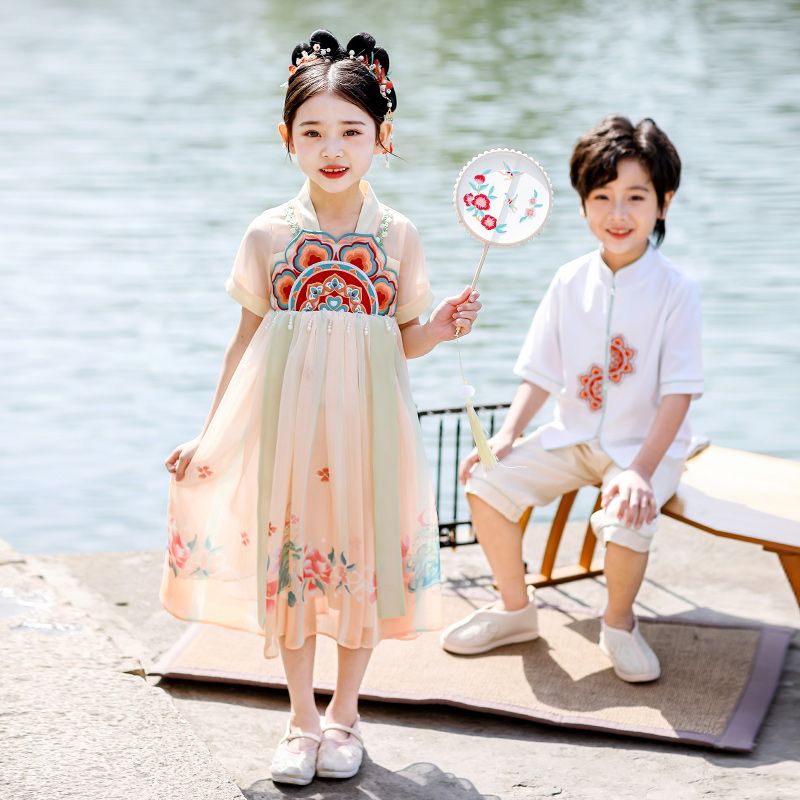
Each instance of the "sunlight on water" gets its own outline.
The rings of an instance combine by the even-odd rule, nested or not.
[[[0,167],[2,310],[0,315],[3,431],[0,483],[4,522],[0,535],[27,552],[153,547],[162,544],[166,481],[162,461],[175,444],[193,436],[203,421],[238,310],[221,287],[249,219],[296,193],[300,174],[282,155],[275,132],[292,44],[323,24],[345,39],[360,29],[371,30],[390,50],[400,103],[395,144],[400,157],[388,171],[377,161],[371,177],[379,197],[416,221],[426,246],[433,286],[439,298],[469,281],[481,248],[457,227],[450,197],[458,170],[471,155],[492,146],[509,146],[529,151],[548,169],[557,193],[554,213],[541,237],[520,249],[491,253],[482,282],[485,310],[477,331],[464,344],[469,374],[483,403],[510,399],[516,383],[511,368],[538,299],[558,265],[593,247],[568,182],[567,163],[575,138],[609,111],[654,118],[673,138],[684,160],[684,180],[670,216],[665,252],[699,280],[704,298],[707,393],[694,410],[694,428],[723,445],[800,458],[800,291],[794,255],[800,248],[796,198],[800,117],[796,43],[800,38],[796,3],[676,2],[655,7],[621,2],[406,2],[389,17],[377,6],[365,14],[354,0],[308,4],[234,0],[210,3],[33,0],[0,18]],[[455,404],[458,366],[451,345],[411,366],[419,407]]]

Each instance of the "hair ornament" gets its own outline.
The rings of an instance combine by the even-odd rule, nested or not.
[[[389,78],[389,57],[386,50],[376,46],[376,41],[370,34],[362,32],[351,38],[346,49],[342,48],[331,32],[326,30],[317,30],[310,36],[310,43],[302,43],[296,46],[292,54],[291,62],[288,68],[290,78],[301,68],[320,59],[326,59],[333,62],[348,59],[361,64],[377,80],[380,92],[386,102],[387,110],[383,118],[388,121],[392,119],[392,113],[397,104],[397,98],[393,83]],[[288,86],[288,81],[281,86]]]

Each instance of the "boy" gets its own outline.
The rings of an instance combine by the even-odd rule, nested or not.
[[[538,635],[535,604],[526,591],[518,520],[526,507],[546,504],[579,486],[602,483],[602,508],[592,516],[593,529],[606,543],[605,566],[608,600],[601,627],[600,648],[610,657],[617,677],[630,682],[654,681],[661,674],[658,658],[643,638],[633,613],[633,604],[642,582],[659,509],[677,489],[690,439],[686,415],[691,401],[703,394],[700,299],[694,282],[677,270],[657,249],[664,237],[666,215],[680,179],[681,160],[669,139],[649,118],[635,126],[626,118],[612,115],[577,141],[570,163],[571,183],[581,197],[581,211],[600,248],[559,268],[537,311],[514,371],[522,380],[502,428],[491,441],[496,456],[512,469],[482,470],[475,452],[462,462],[459,475],[466,484],[475,530],[488,559],[502,599],[452,625],[442,633],[442,646],[451,653],[477,654],[505,644],[535,639]],[[557,397],[555,419],[521,440],[520,435],[551,393]]]

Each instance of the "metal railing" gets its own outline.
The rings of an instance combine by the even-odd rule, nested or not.
[[[469,508],[462,487],[458,481],[458,467],[460,460],[471,451],[474,445],[464,407],[425,409],[418,412],[428,459],[431,464],[436,503],[439,519],[439,534],[441,546],[454,547],[477,542],[472,529]],[[509,408],[511,403],[500,403],[474,406],[487,435],[492,437],[497,426],[498,412]]]

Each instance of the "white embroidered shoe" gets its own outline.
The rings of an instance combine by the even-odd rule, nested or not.
[[[287,729],[274,754],[271,766],[271,772],[272,780],[277,783],[285,783],[304,786],[310,784],[315,775],[317,755],[321,740],[321,736],[300,730],[291,731],[291,724],[287,722]],[[289,747],[289,743],[297,739],[307,739],[312,743],[307,746],[302,746],[299,752],[293,752]]]
[[[455,654],[466,655],[480,654],[505,645],[535,640],[539,636],[538,629],[537,609],[532,597],[525,608],[513,611],[506,611],[499,600],[488,606],[476,610],[463,619],[451,625],[442,632],[440,640],[441,646],[447,651]]]
[[[629,632],[624,630],[610,627],[603,621],[601,627],[599,647],[611,659],[615,674],[622,680],[633,683],[653,681],[659,678],[661,670],[658,658],[643,637],[640,631],[638,621],[635,621],[633,630]]]
[[[352,727],[333,722],[328,722],[323,717],[322,724],[323,735],[317,756],[316,773],[318,777],[346,779],[354,776],[359,770],[362,762],[364,749],[363,739],[359,724],[359,719],[358,715]],[[350,735],[343,741],[339,741],[331,737],[325,737],[325,733],[332,730],[344,731]]]

